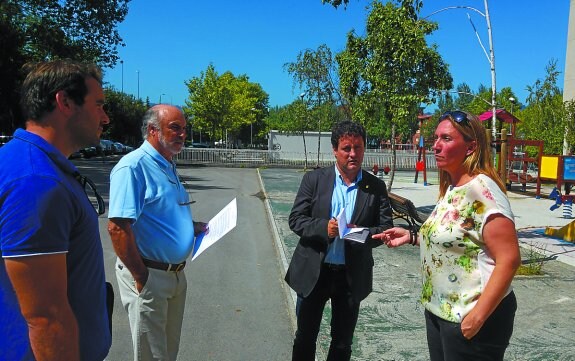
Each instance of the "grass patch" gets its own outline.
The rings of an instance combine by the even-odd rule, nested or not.
[[[543,275],[543,265],[550,259],[545,256],[539,252],[535,251],[534,247],[529,247],[526,251],[526,255],[527,259],[523,260],[522,263],[518,269],[516,275],[532,276],[539,275]]]

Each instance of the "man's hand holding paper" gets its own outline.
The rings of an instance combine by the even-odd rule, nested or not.
[[[364,243],[367,238],[369,234],[369,229],[362,227],[353,227],[356,225],[351,225],[352,227],[350,228],[347,222],[347,218],[344,207],[341,211],[337,217],[339,232],[339,237],[342,239]]]

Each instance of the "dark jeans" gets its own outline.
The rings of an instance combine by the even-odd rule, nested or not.
[[[346,276],[345,270],[331,270],[324,266],[321,270],[319,279],[314,289],[309,296],[305,298],[298,296],[296,311],[297,317],[297,329],[293,346],[292,361],[315,361],[316,343],[325,304],[330,298],[332,307],[331,328],[331,341],[327,361],[350,360],[353,335],[358,317],[360,303],[353,300]]]
[[[447,321],[440,318],[426,310],[425,313],[427,333],[427,338],[431,361],[491,361],[502,360],[513,331],[514,318],[517,307],[516,296],[512,292],[504,298],[479,331],[471,340],[466,340],[461,331],[461,324]]]

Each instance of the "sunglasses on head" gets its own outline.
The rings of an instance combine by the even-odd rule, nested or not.
[[[448,111],[441,115],[439,119],[440,121],[446,119],[444,118],[451,117],[456,123],[460,124],[463,122],[469,122],[469,120],[466,113],[462,111]]]

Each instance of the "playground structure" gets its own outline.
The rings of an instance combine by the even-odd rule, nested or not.
[[[543,141],[535,140],[521,140],[514,138],[516,123],[520,122],[520,120],[504,109],[497,109],[496,116],[499,121],[498,134],[500,134],[500,138],[494,141],[498,152],[496,166],[504,183],[506,184],[509,191],[513,182],[522,184],[521,190],[525,192],[527,183],[536,182],[536,198],[540,198],[541,179],[538,172],[543,152]],[[421,135],[418,138],[418,155],[415,167],[415,174],[414,183],[418,182],[419,171],[423,173],[424,185],[428,185],[427,180],[426,148],[424,142],[424,137]],[[419,126],[418,134],[421,134],[424,121],[430,119],[432,115],[418,114]],[[486,121],[492,118],[492,111],[487,111],[479,116],[480,121]],[[492,133],[491,129],[486,129],[487,140],[491,143]],[[502,128],[504,123],[509,124],[510,135],[507,129]],[[536,147],[534,151],[527,152],[527,148]],[[534,153],[534,156],[529,156],[529,153]]]
[[[570,194],[571,189],[575,181],[575,156],[542,156],[541,178],[555,180],[556,185],[548,197],[557,201],[549,208],[554,211],[563,205],[563,218],[572,219],[572,208],[575,201],[575,195]],[[569,242],[575,242],[575,220],[558,229],[546,227],[545,232],[546,235],[562,239]],[[563,185],[564,193],[560,192]]]
[[[521,183],[521,191],[525,192],[527,183],[536,183],[536,192],[535,196],[538,200],[541,196],[541,181],[556,181],[556,185],[549,197],[557,201],[551,208],[551,211],[563,206],[563,217],[567,219],[572,218],[572,208],[575,201],[575,195],[570,195],[570,190],[575,181],[575,156],[543,156],[543,140],[523,140],[514,138],[516,124],[520,120],[504,110],[500,109],[495,113],[499,121],[499,139],[494,140],[498,154],[496,167],[499,172],[501,178],[510,191],[513,183]],[[558,229],[548,227],[544,230],[546,235],[562,239],[569,242],[575,242],[575,220],[567,225]],[[427,187],[426,159],[425,154],[424,136],[420,136],[418,140],[418,157],[415,168],[415,176],[414,183],[418,182],[419,171],[423,173],[424,183]],[[420,123],[419,127],[421,131],[424,120],[431,119],[431,115],[419,115],[418,119]],[[486,121],[492,113],[486,112],[480,116],[480,120]],[[487,141],[492,142],[490,129],[486,129]],[[502,123],[510,123],[510,132],[502,127]],[[565,194],[560,193],[564,184]]]
[[[504,129],[500,142],[501,146],[500,159],[505,159],[505,162],[500,162],[498,169],[503,182],[507,185],[507,189],[510,190],[513,183],[517,183],[521,184],[521,191],[525,192],[527,183],[536,183],[536,198],[540,198],[541,182],[542,178],[539,173],[542,163],[543,145],[543,141],[537,140],[522,140],[511,137],[507,137]],[[529,148],[535,148],[532,152],[528,152]],[[536,154],[532,156],[528,153],[534,153]]]

